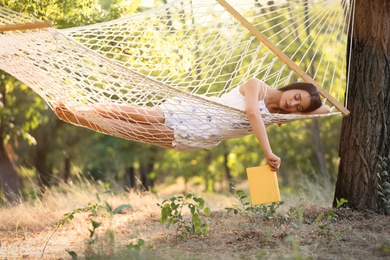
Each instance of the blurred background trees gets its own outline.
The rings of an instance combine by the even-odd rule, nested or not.
[[[3,202],[17,200],[20,195],[26,195],[36,183],[43,190],[62,181],[75,181],[81,175],[106,182],[116,183],[130,189],[148,190],[155,188],[156,184],[174,180],[180,176],[185,183],[195,179],[206,191],[229,191],[229,182],[233,179],[242,179],[246,177],[245,168],[258,165],[263,162],[263,156],[260,148],[253,136],[225,141],[217,147],[210,150],[181,153],[144,144],[124,140],[100,134],[62,122],[58,119],[40,97],[19,81],[0,71],[0,177],[1,189],[4,196]],[[275,125],[269,127],[268,132],[274,152],[282,158],[282,165],[279,174],[281,185],[289,186],[300,185],[300,179],[307,178],[322,183],[335,180],[338,166],[338,146],[341,117],[328,117],[317,121],[313,120],[293,122],[279,127]],[[7,1],[0,1],[0,5],[25,13],[40,19],[52,21],[55,27],[64,28],[101,22],[143,11],[152,6],[145,6],[142,1],[100,0],[35,1],[31,0]],[[154,1],[154,5],[160,5],[163,1]]]

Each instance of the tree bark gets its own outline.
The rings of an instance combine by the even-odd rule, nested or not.
[[[20,178],[16,167],[14,163],[9,155],[3,140],[1,140],[0,145],[0,184],[1,190],[6,199],[8,203],[14,203],[19,201],[20,197],[20,191],[22,187]]]
[[[343,119],[340,144],[340,162],[334,200],[334,207],[337,199],[343,198],[348,200],[347,206],[357,210],[371,210],[378,211],[376,166],[377,162],[376,155],[389,158],[390,144],[389,128],[390,124],[390,68],[389,64],[390,32],[390,2],[385,0],[356,0],[355,18],[353,25],[353,34],[350,65],[350,75],[349,90],[347,94],[348,108],[352,114]]]
[[[70,156],[66,155],[64,159],[64,182],[67,183],[68,183],[69,178],[71,173],[71,160]]]

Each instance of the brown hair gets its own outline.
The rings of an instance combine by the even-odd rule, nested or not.
[[[280,91],[284,91],[293,90],[295,89],[307,91],[311,96],[311,101],[309,107],[303,111],[301,112],[310,112],[315,110],[321,106],[322,104],[321,99],[319,93],[317,89],[313,84],[304,82],[296,82],[298,83],[294,83],[284,86],[286,87],[279,88]]]

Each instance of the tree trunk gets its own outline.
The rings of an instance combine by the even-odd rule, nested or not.
[[[214,192],[215,190],[215,179],[214,175],[210,172],[210,170],[208,166],[211,165],[213,157],[212,158],[212,153],[208,150],[207,149],[206,154],[204,159],[207,166],[206,169],[204,177],[205,181],[205,191],[210,192]]]
[[[6,199],[8,203],[18,202],[20,198],[21,182],[17,169],[14,163],[9,155],[5,144],[3,140],[1,140],[0,145],[0,184],[1,190]]]
[[[315,146],[314,146],[316,157],[317,157],[320,170],[323,177],[323,180],[328,179],[329,176],[326,168],[326,164],[323,152],[323,147],[320,136],[320,130],[319,123],[317,119],[313,119],[312,122],[313,130],[313,134],[314,142]]]
[[[134,166],[128,166],[130,167],[126,167],[125,172],[125,186],[131,190],[132,190],[136,187],[135,182],[135,171]]]
[[[142,161],[140,163],[140,179],[142,184],[146,191],[149,191],[154,185],[154,179],[150,179],[150,173],[153,171],[158,151],[156,147],[154,146],[149,146],[149,150],[148,148],[149,153],[148,157],[144,157]]]
[[[230,169],[228,165],[229,159],[229,153],[226,148],[223,153],[224,159],[224,163],[225,175],[228,187],[230,193],[233,193],[233,190],[231,184],[232,179],[233,179],[231,174]]]
[[[34,162],[34,165],[36,169],[39,180],[39,183],[42,190],[47,187],[51,187],[51,181],[52,177],[51,170],[46,164],[47,164],[47,153],[44,147],[44,144],[43,146],[38,144],[36,147]]]
[[[146,191],[149,191],[150,189],[149,180],[148,176],[151,171],[150,163],[146,162],[141,162],[140,165],[140,180],[143,187]]]
[[[390,68],[389,64],[390,32],[390,2],[385,0],[356,0],[356,9],[353,27],[353,34],[350,67],[350,78],[348,96],[348,108],[352,114],[343,119],[340,146],[340,159],[339,171],[333,204],[336,205],[336,199],[344,198],[348,200],[347,206],[357,210],[371,210],[378,211],[376,166],[377,162],[376,155],[389,158],[390,146],[390,118],[389,114],[390,108]]]
[[[69,179],[71,172],[71,161],[70,156],[66,155],[64,159],[64,182],[67,183]]]

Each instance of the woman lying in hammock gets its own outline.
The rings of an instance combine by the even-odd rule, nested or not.
[[[180,151],[187,151],[214,147],[222,140],[234,137],[239,137],[251,133],[255,135],[271,168],[275,170],[279,168],[281,159],[273,153],[267,135],[266,128],[267,122],[263,119],[262,114],[279,113],[308,113],[319,114],[331,112],[329,106],[322,104],[317,88],[309,83],[295,83],[279,89],[273,89],[260,80],[253,78],[220,97],[211,100],[224,105],[245,111],[246,118],[234,118],[229,114],[224,116],[219,108],[208,104],[202,103],[197,100],[186,100],[178,98],[173,98],[155,107],[137,107],[129,105],[111,104],[102,104],[84,105],[80,113],[73,113],[78,110],[62,102],[53,110],[61,120],[104,133],[118,136],[127,139],[150,143]]]

